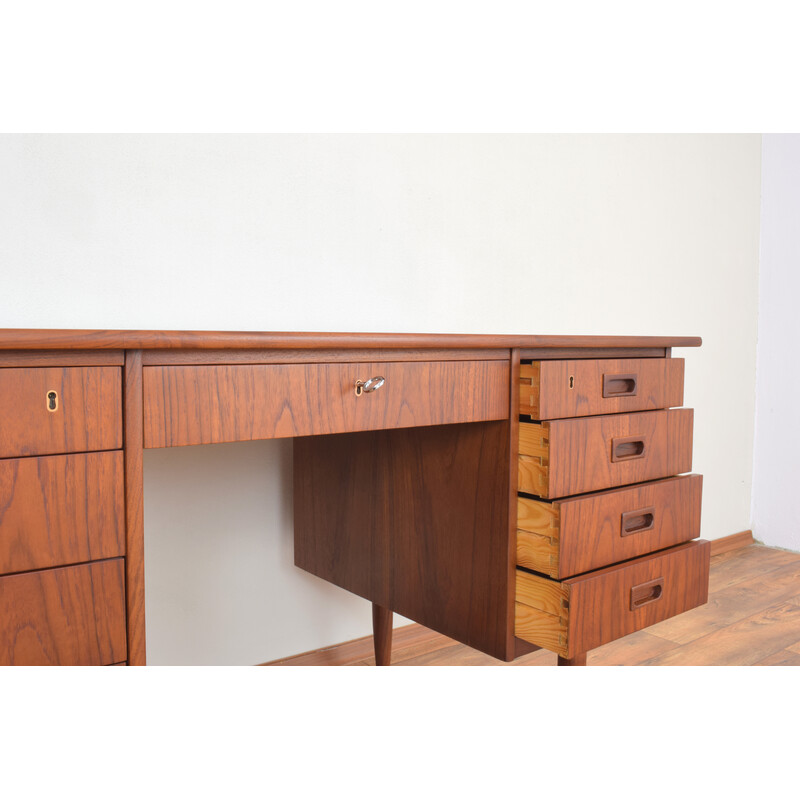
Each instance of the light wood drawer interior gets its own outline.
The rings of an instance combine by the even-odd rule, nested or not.
[[[518,487],[520,492],[547,498],[556,498],[667,477],[691,470],[693,409],[671,409],[628,414],[621,414],[533,423],[519,423]]]
[[[683,405],[684,360],[669,358],[648,358],[644,359],[627,359],[551,361],[537,361],[520,365],[520,413],[536,420],[546,420],[676,407]]]
[[[11,573],[116,557],[124,554],[125,531],[123,451],[105,452],[0,460],[0,574]]]
[[[0,577],[0,665],[107,665],[127,660],[123,558],[94,563]]]
[[[517,565],[542,573],[554,578],[566,578],[672,546],[698,537],[700,533],[702,475],[687,475],[613,490],[553,501],[518,496],[517,543]]]
[[[509,416],[509,366],[507,361],[397,362],[211,366],[153,366],[144,368],[144,447],[160,447],[411,427],[503,419]],[[375,390],[356,395],[356,382],[375,377],[383,378],[385,383]]]
[[[557,581],[517,569],[515,631],[518,638],[552,651],[568,659],[707,602],[710,548],[710,542],[697,540],[621,564],[562,581]]]
[[[120,367],[83,367],[49,368],[0,368],[0,458],[5,458],[118,449],[122,447],[121,372]]]

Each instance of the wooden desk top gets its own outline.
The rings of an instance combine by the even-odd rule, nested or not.
[[[701,337],[541,335],[423,334],[405,333],[356,333],[270,332],[107,330],[39,329],[0,329],[0,350],[44,350],[201,349],[359,349],[368,348],[395,349],[412,348],[416,349],[501,348],[537,349],[566,348],[572,349],[700,347]]]

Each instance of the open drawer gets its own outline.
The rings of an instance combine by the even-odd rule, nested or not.
[[[697,538],[700,534],[702,475],[690,474],[647,483],[551,501],[521,496],[517,497],[517,565],[559,579],[566,578],[634,558]]]
[[[708,594],[710,542],[697,540],[621,564],[559,582],[517,568],[516,586],[515,631],[517,637],[554,652],[567,659],[706,603]]]
[[[684,360],[677,358],[645,358],[641,359],[599,359],[536,361],[520,365],[520,413],[536,420],[544,420],[670,408],[683,405]]]
[[[518,491],[548,498],[556,498],[668,477],[691,470],[692,448],[693,409],[675,409],[558,420],[540,423],[519,423]]]

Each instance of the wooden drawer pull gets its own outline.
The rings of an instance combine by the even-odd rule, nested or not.
[[[662,577],[655,580],[632,587],[630,595],[630,611],[635,610],[660,599],[663,594],[663,589],[664,579]]]
[[[621,437],[612,439],[611,455],[611,461],[616,462],[632,460],[644,457],[646,449],[646,438],[641,436],[632,436],[630,437]]]
[[[638,374],[632,373],[633,374],[603,375],[603,389],[602,394],[603,398],[624,397],[631,397],[636,396],[638,385]]]
[[[620,535],[623,537],[638,533],[654,530],[655,506],[626,512],[621,514],[621,526]]]

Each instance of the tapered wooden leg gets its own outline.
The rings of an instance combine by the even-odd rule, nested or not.
[[[377,604],[372,603],[374,648],[375,654],[376,666],[387,666],[391,664],[392,635],[393,628],[392,626],[393,616],[393,612]]]
[[[587,653],[578,654],[570,660],[559,656],[557,660],[558,666],[586,666],[587,660]]]

